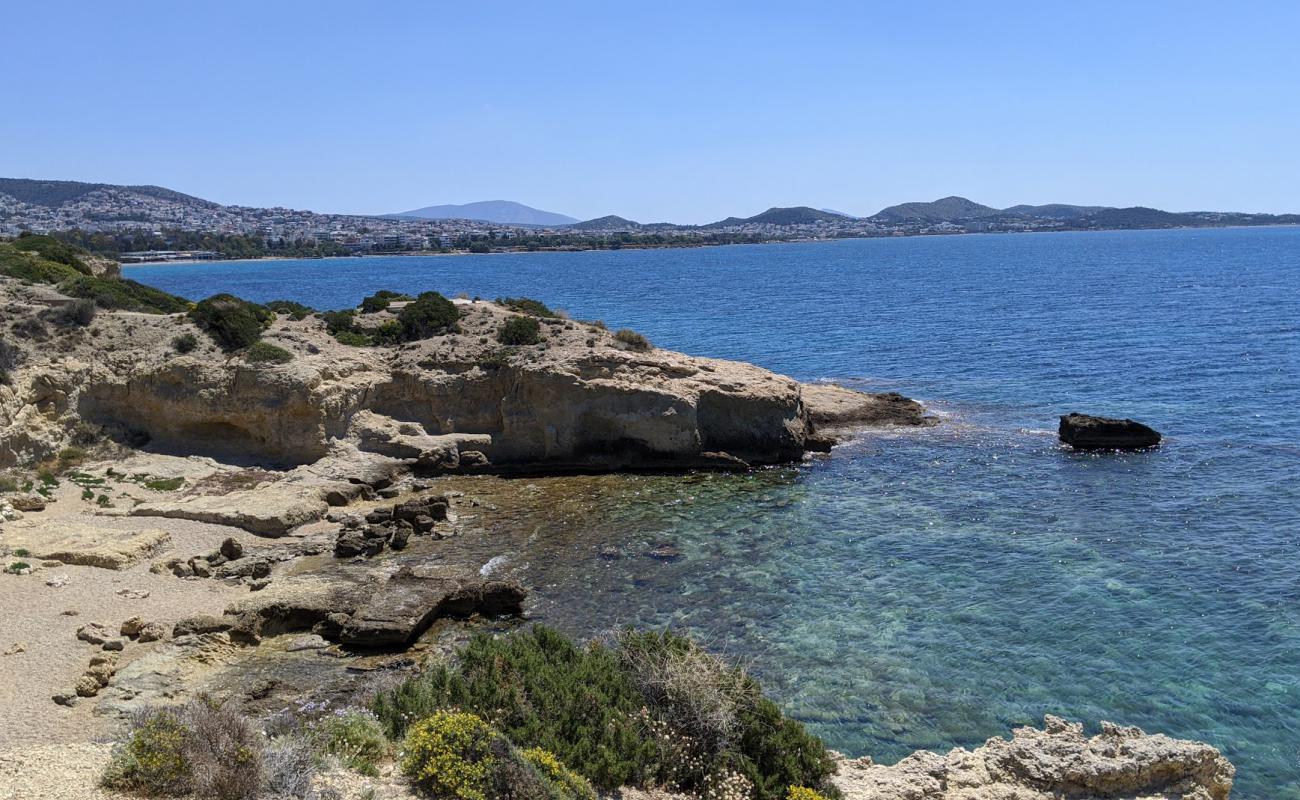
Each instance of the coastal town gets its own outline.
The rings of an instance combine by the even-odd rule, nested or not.
[[[1175,213],[1139,207],[1125,209],[1060,204],[996,209],[958,197],[888,207],[867,218],[803,206],[772,208],[748,218],[732,217],[708,224],[641,223],[615,216],[561,225],[534,225],[466,218],[421,218],[409,215],[327,214],[304,210],[224,205],[157,186],[135,186],[0,178],[0,237],[14,237],[23,233],[58,234],[127,263],[248,257],[262,255],[356,255],[398,253],[522,251],[635,247],[673,247],[784,241],[811,241],[870,237],[1249,225],[1300,224],[1300,216],[1214,212]]]

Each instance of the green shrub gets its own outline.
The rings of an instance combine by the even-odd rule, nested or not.
[[[625,328],[617,331],[614,335],[615,340],[625,345],[630,349],[636,351],[649,351],[652,347],[650,342],[645,336],[630,329]]]
[[[461,651],[455,670],[445,665],[435,666],[375,699],[373,709],[392,737],[401,737],[410,723],[446,708],[459,708],[481,715],[519,747],[539,747],[549,751],[602,789],[645,783],[655,758],[655,745],[638,717],[644,701],[612,651],[597,644],[580,648],[552,629],[540,626],[501,639],[479,634]]]
[[[191,767],[185,753],[188,728],[175,711],[168,709],[149,711],[132,720],[130,734],[126,742],[115,748],[101,783],[108,788],[151,796],[185,794],[192,788]]]
[[[195,350],[198,345],[198,339],[193,333],[185,333],[175,337],[172,341],[172,346],[179,354],[187,354]]]
[[[497,338],[500,343],[507,345],[531,345],[540,343],[542,339],[538,319],[527,316],[513,316],[507,320],[498,333]]]
[[[287,363],[293,360],[294,356],[291,352],[280,347],[264,341],[257,341],[250,345],[243,353],[244,360],[250,363]]]
[[[315,310],[303,304],[294,301],[284,300],[274,300],[264,304],[267,308],[279,314],[287,316],[295,321],[299,321],[314,313]]]
[[[553,311],[541,301],[529,298],[496,298],[495,303],[517,312],[534,316],[548,318],[559,318],[559,314]]]
[[[559,795],[567,800],[597,800],[596,792],[587,780],[563,764],[550,752],[540,748],[529,748],[521,752],[522,757],[535,768],[538,772],[554,789],[553,793]]]
[[[488,724],[473,714],[442,711],[416,722],[405,736],[401,768],[418,786],[436,797],[448,800],[490,800],[496,761],[492,745],[496,735]]]
[[[36,283],[55,284],[75,278],[83,274],[74,267],[24,252],[20,252],[9,245],[0,244],[0,275]]]
[[[335,336],[343,332],[351,332],[356,331],[355,310],[342,310],[340,311],[325,311],[318,314],[319,318],[323,320],[329,333]]]
[[[43,316],[55,325],[62,327],[87,327],[93,322],[98,309],[94,300],[84,299],[74,299],[67,303],[44,312]]]
[[[365,775],[373,776],[378,774],[376,763],[383,760],[389,752],[389,744],[382,727],[374,715],[368,711],[351,709],[324,716],[312,727],[312,734],[319,750],[339,758],[347,767]]]
[[[259,339],[265,326],[272,321],[275,314],[265,307],[242,300],[229,294],[218,294],[199,302],[191,312],[191,318],[213,338],[216,343],[226,351],[238,350],[250,346]]]
[[[18,491],[18,484],[17,480],[10,476],[6,475],[0,475],[0,493],[10,493]]]
[[[87,275],[78,275],[59,284],[59,291],[65,295],[94,301],[101,308],[159,314],[181,313],[187,311],[191,305],[185,299],[129,279],[109,278]]]
[[[423,339],[449,331],[459,319],[459,312],[454,303],[437,292],[424,292],[400,310],[397,321],[401,324],[403,341],[411,341]]]
[[[790,786],[810,787],[835,797],[826,780],[835,767],[824,745],[762,695],[760,686],[743,671],[709,654],[688,639],[666,633],[623,633],[613,647],[594,643],[580,648],[553,630],[540,626],[502,638],[476,636],[459,654],[454,665],[436,665],[375,699],[374,711],[391,736],[400,737],[411,723],[452,708],[478,714],[517,747],[545,750],[601,790],[626,785],[660,785],[707,796],[721,796],[744,790],[757,800],[783,800]],[[540,764],[533,764],[550,783],[560,783]]]
[[[174,477],[170,478],[150,478],[141,480],[140,485],[147,489],[166,492],[175,491],[182,487],[186,481],[183,477]]]
[[[6,572],[13,574],[18,574],[25,570],[29,570],[31,566],[28,562],[17,561],[9,564],[6,568]]]
[[[22,558],[30,557],[30,553],[27,549],[23,548],[17,548],[12,551],[12,555],[17,557]]]
[[[388,290],[381,290],[363,299],[360,305],[361,313],[376,313],[387,309],[393,301],[409,301],[413,299],[410,295]]]
[[[23,252],[33,252],[46,260],[69,266],[81,273],[90,274],[91,270],[81,257],[86,254],[84,250],[60,241],[51,236],[32,234],[24,231],[12,244],[14,249]]]
[[[390,319],[375,328],[370,329],[369,335],[373,343],[384,345],[392,345],[401,343],[403,335],[403,326],[399,321]]]
[[[333,336],[339,342],[345,345],[357,347],[364,347],[372,344],[371,336],[355,331],[340,331]]]

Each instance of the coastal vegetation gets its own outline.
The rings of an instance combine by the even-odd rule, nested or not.
[[[374,313],[388,309],[393,301],[410,301],[415,299],[409,295],[389,290],[381,290],[363,299],[359,308],[362,313]]]
[[[614,335],[614,339],[623,344],[633,351],[647,351],[653,348],[650,342],[644,335],[632,330],[624,328],[617,331]]]
[[[348,248],[329,240],[319,241],[289,241],[253,234],[228,234],[182,230],[171,228],[148,230],[143,229],[127,232],[91,232],[80,230],[59,231],[51,237],[69,245],[112,258],[124,253],[161,250],[210,251],[228,259],[246,259],[268,257],[316,257],[349,255]]]
[[[245,361],[256,364],[265,363],[273,363],[278,364],[291,362],[294,357],[292,353],[280,347],[264,341],[257,341],[245,349],[242,354]]]
[[[183,313],[192,305],[184,299],[130,279],[120,278],[107,278],[90,275],[79,275],[59,284],[59,290],[68,296],[92,300],[99,308],[161,314]]]
[[[532,317],[524,316],[516,316],[508,319],[503,325],[497,336],[499,342],[506,345],[531,345],[540,343],[542,339],[538,320]]]
[[[725,782],[742,782],[756,800],[782,800],[791,785],[824,788],[834,765],[824,746],[800,724],[785,717],[745,672],[716,658],[688,639],[669,633],[622,633],[611,642],[580,645],[549,628],[540,626],[506,637],[477,636],[448,664],[438,664],[375,699],[372,709],[391,737],[410,742],[410,735],[429,735],[428,727],[414,727],[416,721],[437,718],[453,709],[473,714],[517,747],[543,749],[601,790],[625,785],[670,787],[699,793]]]
[[[229,294],[221,293],[199,302],[190,313],[191,319],[209,334],[223,350],[232,351],[247,347],[259,340],[264,329],[274,319],[274,312],[263,306],[246,301]]]
[[[499,305],[522,314],[546,318],[561,318],[560,314],[554,311],[541,301],[529,298],[497,298],[494,302]]]

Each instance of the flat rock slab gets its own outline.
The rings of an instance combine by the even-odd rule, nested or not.
[[[31,527],[6,526],[3,541],[9,549],[25,549],[36,559],[60,561],[65,564],[121,570],[152,557],[170,547],[171,539],[168,533],[159,529],[129,531],[117,530],[79,521],[58,521],[50,520]]]
[[[898,393],[867,393],[831,384],[802,384],[801,391],[803,402],[817,430],[831,430],[862,426],[896,425],[901,426],[929,426],[937,423],[935,417],[927,416],[921,404]]]
[[[520,613],[526,591],[517,581],[489,580],[424,573],[419,569],[404,568],[396,573],[357,610],[343,627],[338,638],[341,643],[359,647],[395,647],[411,643],[438,618],[444,616],[464,617],[474,613],[493,615]]]
[[[323,496],[325,486],[295,484],[268,487],[216,496],[197,496],[178,500],[143,503],[131,509],[130,516],[148,516],[191,520],[214,524],[237,527],[255,534],[271,537],[284,536],[295,527],[322,519],[330,508]]]

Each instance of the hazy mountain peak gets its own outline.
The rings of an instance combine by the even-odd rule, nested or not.
[[[514,201],[502,200],[494,200],[459,204],[449,204],[429,206],[393,215],[397,216],[424,219],[469,219],[504,224],[551,226],[567,225],[579,222],[577,218],[554,212],[540,210]]]

